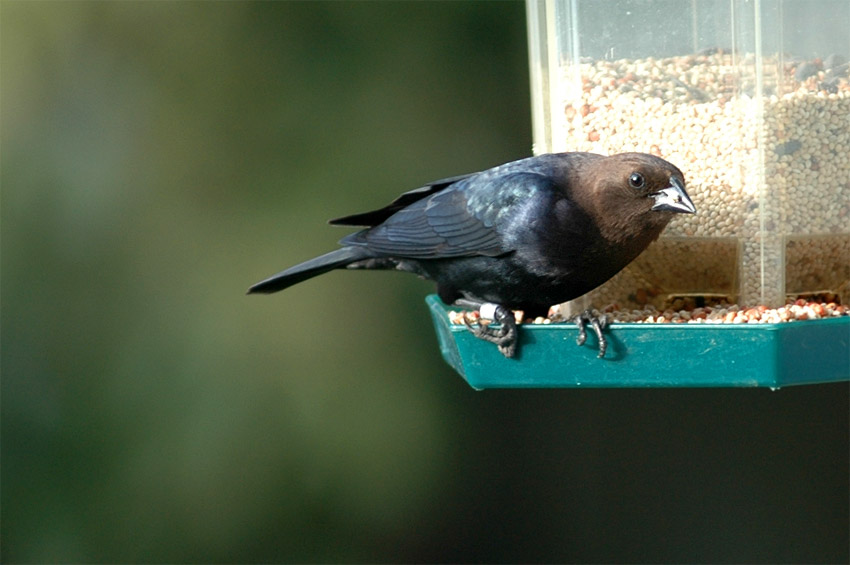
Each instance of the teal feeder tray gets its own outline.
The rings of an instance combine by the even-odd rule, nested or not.
[[[611,324],[606,331],[609,344],[605,358],[598,358],[596,336],[589,330],[585,346],[576,346],[577,329],[574,324],[521,325],[518,356],[511,359],[503,357],[494,345],[475,338],[465,326],[449,323],[448,309],[435,295],[427,297],[443,358],[475,389],[500,388],[657,387],[769,387],[775,389],[787,386],[845,381],[850,381],[850,317],[771,324]]]

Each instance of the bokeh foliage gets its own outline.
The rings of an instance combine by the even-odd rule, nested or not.
[[[344,232],[324,225],[325,219],[375,207],[422,182],[480,169],[531,153],[524,7],[520,2],[392,3],[4,2],[0,6],[0,120],[2,131],[2,561],[7,562],[549,561],[843,560],[847,558],[847,387],[840,385],[783,391],[472,391],[441,361],[422,297],[433,287],[410,276],[384,273],[332,273],[273,297],[244,297],[246,286],[297,261],[328,250]]]

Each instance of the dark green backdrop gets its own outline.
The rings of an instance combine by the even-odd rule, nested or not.
[[[346,231],[325,226],[325,219],[368,209],[426,181],[476,170],[531,154],[525,10],[521,2],[369,3],[3,2],[1,6],[2,202],[2,562],[641,561],[847,562],[848,556],[848,386],[838,385],[781,390],[678,390],[473,391],[441,361],[423,300],[432,285],[399,273],[334,273],[275,296],[243,296],[248,284],[330,248]]]

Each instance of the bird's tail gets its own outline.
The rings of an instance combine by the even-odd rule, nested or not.
[[[257,293],[270,294],[284,289],[303,281],[335,269],[342,268],[354,262],[370,257],[369,252],[363,248],[352,246],[348,246],[333,251],[296,265],[255,284],[248,289],[248,294]]]

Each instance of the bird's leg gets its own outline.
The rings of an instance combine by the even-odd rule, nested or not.
[[[509,309],[497,304],[483,303],[467,299],[460,299],[454,302],[459,306],[477,308],[481,317],[491,318],[500,325],[499,329],[493,329],[489,325],[480,323],[473,325],[464,316],[464,323],[476,338],[496,344],[500,352],[507,358],[515,357],[518,338],[518,329],[513,312]]]
[[[579,334],[576,341],[579,346],[583,345],[587,339],[586,328],[586,323],[590,323],[598,339],[598,358],[604,357],[607,347],[607,340],[602,332],[607,326],[607,319],[604,314],[598,317],[593,314],[591,310],[586,311],[574,317],[573,320],[578,326]]]
[[[499,350],[505,357],[510,358],[515,356],[517,347],[518,330],[513,312],[499,305],[494,305],[492,312],[492,319],[500,325],[499,329],[493,329],[489,325],[479,324],[474,326],[464,319],[467,326],[474,336],[485,341],[496,344]]]

